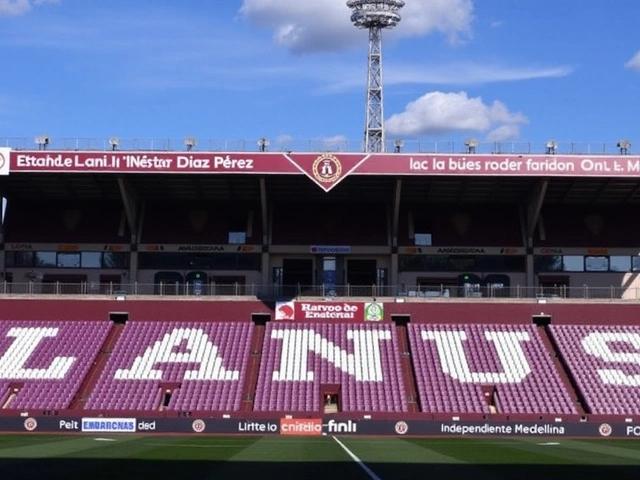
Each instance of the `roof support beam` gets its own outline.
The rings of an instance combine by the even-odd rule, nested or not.
[[[118,177],[117,180],[126,217],[130,232],[131,232],[131,243],[134,244],[138,242],[138,220],[139,204],[138,197],[131,183],[125,177]]]
[[[398,237],[399,221],[400,209],[402,186],[402,179],[396,179],[393,203],[392,219],[391,240],[391,244],[395,249],[398,245]]]
[[[270,237],[268,229],[268,203],[266,187],[266,181],[264,177],[261,177],[259,181],[260,194],[261,212],[262,236],[262,242],[263,248],[269,244],[269,239]]]
[[[541,208],[544,202],[549,181],[548,179],[542,179],[533,188],[527,208],[527,226],[526,230],[527,238],[527,246],[531,246],[533,236],[540,217]]]

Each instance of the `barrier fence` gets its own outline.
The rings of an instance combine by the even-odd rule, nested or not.
[[[135,282],[126,284],[87,282],[72,283],[56,282],[11,282],[5,281],[0,283],[0,295],[32,295],[55,296],[74,295],[125,296],[200,297],[253,297],[263,299],[295,298],[302,297],[333,298],[365,297],[369,298],[388,297],[411,300],[445,299],[533,299],[636,300],[640,300],[640,288],[615,286],[599,287],[584,285],[576,287],[562,286],[547,287],[539,286],[457,286],[445,285],[415,286],[401,285],[389,286],[367,285],[268,285],[235,283],[229,284],[207,283],[164,283],[152,284]]]

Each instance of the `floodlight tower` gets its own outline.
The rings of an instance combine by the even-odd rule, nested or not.
[[[369,30],[368,72],[364,148],[366,152],[386,152],[384,125],[383,108],[382,52],[382,29],[393,29],[401,19],[399,11],[406,3],[402,0],[348,0],[347,5],[352,11],[351,20],[356,27]]]

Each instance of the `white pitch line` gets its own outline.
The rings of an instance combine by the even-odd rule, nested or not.
[[[350,457],[368,474],[371,479],[376,480],[383,480],[376,475],[373,471],[352,452],[335,436],[331,438],[333,438]]]

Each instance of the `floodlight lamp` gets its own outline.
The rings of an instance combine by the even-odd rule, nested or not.
[[[260,138],[257,142],[259,149],[261,152],[265,152],[267,148],[270,144],[269,140],[265,138]]]
[[[192,150],[195,146],[197,142],[196,138],[194,137],[186,137],[184,140],[184,144],[186,148],[188,151]]]
[[[546,153],[549,154],[555,154],[557,150],[557,142],[554,140],[550,140],[546,142]]]
[[[119,144],[119,138],[117,137],[112,137],[109,139],[109,143],[111,147],[111,149],[115,151],[118,148]]]
[[[40,135],[35,138],[35,143],[38,145],[39,149],[46,149],[50,142],[50,140],[49,136],[45,135]]]
[[[617,147],[619,148],[620,154],[627,154],[629,149],[631,146],[631,142],[627,140],[622,140],[617,143]]]
[[[475,138],[466,138],[464,142],[466,149],[467,153],[471,154],[476,153],[476,149],[479,143],[477,139]]]

